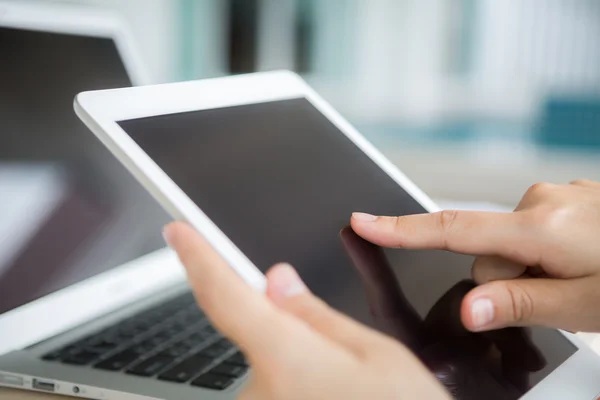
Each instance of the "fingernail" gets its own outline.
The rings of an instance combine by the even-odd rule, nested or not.
[[[353,218],[359,221],[368,222],[372,222],[376,220],[378,218],[375,216],[370,214],[358,212],[354,212],[352,215]]]
[[[162,234],[163,238],[165,242],[169,245],[170,245],[172,237],[172,233],[170,227],[170,225],[166,225],[163,227]]]
[[[280,264],[276,266],[274,281],[276,288],[277,294],[282,297],[291,297],[307,291],[307,288],[294,268],[288,264]]]
[[[472,319],[475,328],[479,329],[484,327],[492,322],[494,318],[494,306],[491,300],[486,298],[481,298],[474,301],[471,307]]]

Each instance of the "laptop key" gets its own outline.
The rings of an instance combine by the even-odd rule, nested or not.
[[[196,354],[185,360],[179,364],[172,367],[172,368],[158,376],[158,379],[183,383],[191,379],[212,363],[212,359]]]
[[[46,354],[42,358],[49,361],[58,361],[82,365],[93,364],[96,368],[115,371],[127,369],[129,373],[147,376],[161,374],[176,380],[185,379],[189,380],[201,373],[215,358],[227,353],[232,345],[225,341],[210,346],[206,355],[197,355],[196,365],[186,364],[186,360],[178,365],[177,376],[169,375],[164,372],[165,368],[170,368],[168,372],[176,369],[172,365],[175,359],[184,357],[207,341],[217,341],[222,338],[210,324],[203,313],[199,310],[191,293],[187,293],[151,309],[145,310],[118,323],[89,335],[66,347]],[[167,350],[161,350],[159,359],[155,356],[145,359],[151,352],[164,345],[168,346]],[[176,343],[171,342],[177,337]],[[119,353],[113,353],[119,349]]]
[[[230,386],[235,380],[226,376],[208,373],[202,375],[191,383],[193,386],[197,386],[210,389],[219,390],[223,390]]]
[[[192,324],[205,320],[206,318],[203,314],[199,313],[186,313],[186,314],[180,317],[180,322],[186,324]]]
[[[210,326],[205,327],[202,331],[203,334],[209,335],[211,336],[217,333],[216,329],[213,327],[209,325]]]
[[[175,344],[167,348],[164,352],[169,355],[174,357],[178,357],[183,355],[189,352],[194,346],[182,343],[175,343]]]
[[[97,359],[99,355],[96,353],[84,350],[83,351],[73,354],[62,359],[63,363],[78,365],[86,365]]]
[[[131,350],[137,353],[138,354],[142,355],[147,353],[154,349],[157,345],[156,344],[153,340],[145,340],[139,343],[138,343],[131,347]]]
[[[229,341],[230,340],[224,339],[222,339],[216,343],[216,345],[226,350],[228,350],[234,347],[234,344]]]
[[[166,350],[165,349],[165,353],[173,357],[179,357],[184,355],[189,352],[189,349],[187,349],[179,347],[172,347]]]
[[[112,334],[103,337],[103,342],[117,346],[118,346],[130,340],[129,339],[129,338],[122,337],[117,334]]]
[[[48,361],[55,361],[60,359],[62,355],[61,351],[59,350],[57,351],[53,351],[42,356],[42,359]]]
[[[248,366],[248,363],[246,359],[242,353],[238,352],[229,358],[225,360],[226,363],[235,364],[237,365]]]
[[[236,378],[240,377],[245,374],[249,367],[238,365],[225,363],[216,366],[209,371],[211,373],[228,376],[231,377]]]
[[[99,345],[86,347],[85,350],[92,352],[97,354],[97,356],[100,356],[109,352],[115,349],[117,345],[110,345],[106,344],[108,345]]]
[[[134,351],[130,349],[128,349],[114,355],[107,359],[96,364],[95,367],[100,369],[111,370],[115,371],[123,369],[138,359],[139,354]]]
[[[228,349],[223,347],[219,346],[219,344],[214,344],[204,349],[199,352],[205,357],[214,359],[219,357],[227,352]]]
[[[127,374],[128,373],[141,376],[152,376],[157,374],[168,367],[174,360],[174,357],[160,354],[149,358],[135,365],[127,370]]]

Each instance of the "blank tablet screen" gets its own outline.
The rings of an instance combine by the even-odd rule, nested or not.
[[[274,263],[285,261],[294,265],[310,288],[333,307],[372,327],[391,335],[411,348],[436,375],[460,398],[516,399],[555,369],[578,349],[557,331],[539,328],[528,330],[513,328],[486,334],[468,333],[458,319],[461,297],[475,285],[469,280],[472,257],[437,251],[417,251],[381,249],[360,239],[347,227],[353,210],[383,215],[403,215],[425,212],[423,208],[305,98],[288,100],[120,121],[120,125],[263,272]]]

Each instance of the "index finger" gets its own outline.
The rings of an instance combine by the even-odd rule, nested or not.
[[[393,217],[381,216],[374,216],[357,212],[352,215],[351,224],[355,232],[365,239],[381,246],[414,249],[438,249],[473,255],[500,255],[526,265],[537,265],[540,258],[531,229],[526,228],[520,213],[485,212],[445,210],[440,212]]]
[[[186,223],[173,223],[165,227],[164,233],[166,241],[177,253],[187,272],[190,283],[200,306],[217,329],[236,343],[251,357],[255,354],[278,354],[291,348],[287,344],[290,338],[297,338],[308,333],[305,326],[298,323],[277,308],[261,293],[255,290],[242,280],[200,234]],[[298,340],[308,339],[304,337]]]

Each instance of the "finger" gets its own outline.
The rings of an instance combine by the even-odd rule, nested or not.
[[[441,212],[394,217],[376,216],[360,213],[354,213],[351,220],[351,225],[355,232],[365,239],[381,246],[417,249],[442,249],[466,254],[481,255],[501,255],[527,265],[537,265],[540,258],[536,248],[532,229],[523,229],[523,219],[520,213],[479,212],[471,211],[443,211]]]
[[[514,279],[520,277],[527,271],[527,266],[507,259],[502,257],[494,256],[480,256],[475,259],[472,268],[472,277],[478,284],[482,284],[497,280],[503,280]]]
[[[302,324],[298,323],[272,305],[264,295],[254,290],[240,278],[201,236],[198,232],[185,223],[172,223],[164,229],[165,239],[176,252],[187,271],[188,277],[198,303],[217,329],[238,344],[247,355],[283,352],[289,351],[289,341],[308,339]]]
[[[367,353],[381,346],[382,337],[374,331],[331,308],[307,290],[294,268],[286,264],[279,264],[267,272],[268,283],[267,294],[277,306],[307,323],[313,329],[331,341],[339,344],[359,357],[366,357]]]
[[[596,287],[597,283],[590,284],[589,279],[583,278],[565,280],[538,278],[494,281],[475,288],[464,298],[461,309],[461,318],[466,328],[472,331],[484,331],[511,326],[539,325],[564,329],[579,330],[587,326],[597,326],[598,312],[585,306],[592,299],[598,298]]]

